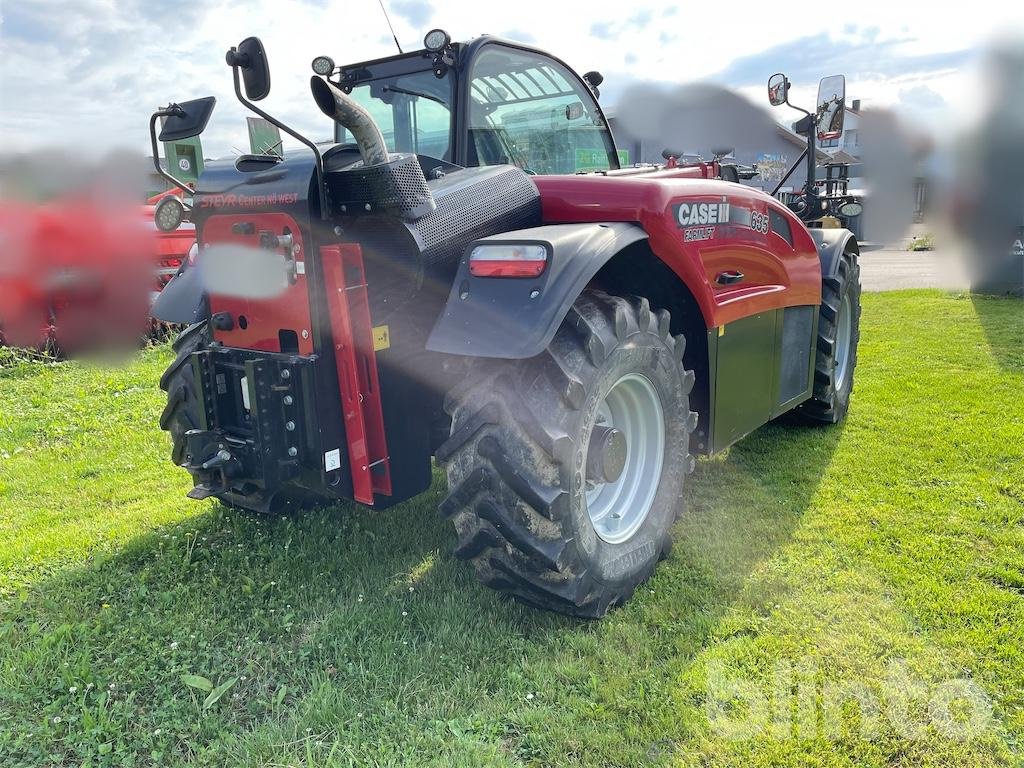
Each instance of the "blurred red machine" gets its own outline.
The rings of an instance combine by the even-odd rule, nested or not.
[[[113,207],[106,201],[84,196],[41,204],[7,200],[0,202],[0,344],[33,349],[60,356],[111,346],[134,346],[142,336],[162,330],[161,325],[148,318],[153,299],[185,262],[196,239],[191,227],[160,233],[152,223],[156,203],[170,191],[151,197],[144,206],[124,205]]]

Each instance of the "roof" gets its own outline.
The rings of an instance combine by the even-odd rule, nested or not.
[[[776,128],[779,135],[801,149],[805,148],[807,143],[806,138],[786,128],[780,124],[776,124]],[[833,157],[816,146],[815,149],[815,157],[816,161],[827,162]]]

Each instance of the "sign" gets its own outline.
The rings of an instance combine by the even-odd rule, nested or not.
[[[265,119],[257,117],[246,117],[251,151],[255,155],[273,155],[283,158],[282,141],[280,131],[277,127]]]

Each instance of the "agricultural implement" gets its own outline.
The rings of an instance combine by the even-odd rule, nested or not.
[[[456,530],[455,555],[470,562],[482,583],[532,605],[594,618],[628,598],[670,549],[672,524],[683,508],[683,487],[696,455],[718,453],[769,420],[787,414],[804,422],[832,424],[845,418],[853,382],[860,310],[856,239],[845,229],[807,229],[823,213],[809,166],[807,189],[791,207],[739,182],[723,161],[622,168],[598,98],[599,73],[578,74],[544,51],[489,36],[458,44],[434,29],[420,51],[339,67],[326,55],[314,59],[310,90],[334,141],[318,145],[257,106],[269,93],[269,68],[261,41],[250,37],[227,53],[238,101],[304,145],[305,150],[207,163],[190,204],[166,197],[164,224],[190,219],[200,242],[195,263],[169,282],[153,310],[165,322],[190,324],[175,342],[176,358],[160,381],[169,396],[160,424],[172,435],[172,459],[193,477],[192,495],[259,511],[344,499],[383,509],[424,492],[432,483],[432,460],[446,470],[449,492],[439,509]],[[161,141],[199,134],[211,116],[213,98],[169,105],[150,120],[164,118]],[[808,133],[810,167],[816,132],[842,130],[842,78],[833,81]],[[789,81],[771,79],[771,100],[784,104]]]

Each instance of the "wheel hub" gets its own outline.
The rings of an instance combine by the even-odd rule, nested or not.
[[[594,483],[611,483],[618,480],[625,466],[627,455],[627,447],[626,438],[620,430],[610,426],[596,425],[593,430],[588,446],[587,461],[587,479]]]

